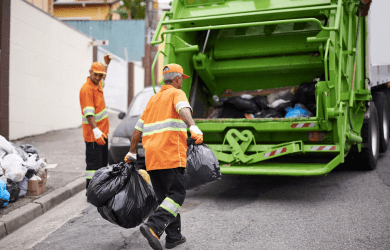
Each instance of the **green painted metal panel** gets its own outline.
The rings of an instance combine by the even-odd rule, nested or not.
[[[267,36],[264,34],[261,36],[257,36],[251,35],[251,31],[253,32],[257,29],[247,30],[247,35],[238,37],[234,36],[222,37],[223,34],[221,34],[215,45],[214,55],[216,60],[238,58],[253,57],[274,55],[280,55],[296,53],[309,53],[318,51],[320,43],[308,43],[307,40],[308,37],[316,36],[318,34],[318,30],[313,32],[307,32],[296,34],[283,34],[271,36]],[[244,48],[246,49],[237,50],[237,48]]]
[[[169,25],[179,23],[185,27],[196,27],[209,25],[213,24],[214,25],[227,24],[248,22],[267,21],[271,20],[275,20],[275,17],[286,19],[290,19],[306,17],[315,17],[324,16],[324,11],[335,9],[337,7],[334,5],[322,5],[318,6],[306,7],[299,8],[285,9],[275,10],[259,11],[238,13],[232,14],[213,16],[194,17],[190,18],[180,19],[175,19],[165,20],[165,18],[161,18],[160,24],[165,25]]]
[[[332,160],[328,163],[292,163],[269,163],[265,162],[260,164],[244,165],[243,166],[239,165],[221,166],[221,170],[222,174],[245,175],[270,175],[293,176],[322,176],[328,174],[332,170],[339,164],[341,163],[341,156],[339,155]]]
[[[312,176],[325,175],[343,161],[350,147],[355,145],[361,148],[360,130],[362,126],[367,102],[371,99],[370,90],[366,88],[364,73],[365,58],[364,41],[365,26],[361,26],[357,60],[356,81],[352,92],[353,59],[357,31],[356,0],[266,0],[262,1],[248,0],[174,0],[170,13],[165,13],[152,40],[152,45],[166,42],[164,63],[177,63],[183,66],[185,73],[192,77],[183,81],[183,89],[189,98],[195,76],[199,76],[199,89],[203,94],[204,106],[209,107],[214,104],[213,95],[221,97],[222,93],[252,91],[275,88],[297,86],[323,74],[325,79],[316,83],[316,116],[309,119],[200,119],[195,121],[204,134],[204,141],[219,157],[222,165],[228,161],[231,166],[222,166],[222,174],[250,174]],[[277,155],[296,154],[335,155],[334,159],[327,163],[311,163],[305,164],[268,162],[268,152],[283,151]],[[311,141],[310,132],[323,132],[321,141]],[[167,25],[167,30],[158,37],[162,25]],[[276,161],[278,156],[272,154]],[[208,38],[205,43],[206,33]]]
[[[184,8],[180,9],[180,14],[178,18],[200,17],[204,16],[221,15],[254,11],[259,11],[293,8],[306,7],[331,4],[330,0],[262,0],[239,0],[241,1],[233,0],[218,1],[214,0],[183,0],[185,4],[184,3]],[[202,8],[198,7],[202,4]]]
[[[309,144],[305,144],[303,152],[306,154],[312,153],[315,154],[333,154],[336,152],[340,151],[340,147],[338,145],[332,144],[318,144],[318,141],[317,143],[308,145]],[[262,145],[256,144],[258,145],[250,145],[246,151],[246,152],[251,153],[256,152],[269,151],[273,149],[275,145]],[[208,147],[214,151],[219,152],[231,152],[231,148],[229,145],[215,144],[207,144]],[[331,150],[327,149],[324,149],[324,147],[332,148]]]

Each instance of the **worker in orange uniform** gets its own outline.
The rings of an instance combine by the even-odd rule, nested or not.
[[[88,188],[89,183],[93,176],[95,171],[108,165],[108,140],[107,136],[109,132],[109,122],[103,94],[104,81],[106,76],[106,70],[112,58],[109,54],[103,57],[107,67],[99,62],[94,62],[91,67],[89,76],[80,91],[80,103],[82,115],[82,121],[83,135],[86,146],[86,187]]]
[[[163,232],[167,233],[166,240],[166,248],[170,249],[186,241],[185,237],[181,235],[181,223],[179,211],[184,201],[186,193],[184,185],[184,175],[187,157],[186,155],[187,147],[187,127],[190,127],[191,137],[199,144],[203,142],[203,134],[196,125],[192,117],[192,109],[185,94],[182,90],[183,79],[190,78],[183,73],[183,68],[177,64],[168,64],[163,69],[163,80],[165,84],[161,88],[149,101],[134,130],[129,151],[125,157],[125,161],[129,163],[131,158],[136,159],[136,147],[143,133],[142,143],[145,150],[146,169],[150,176],[152,184],[160,205],[157,210],[152,213],[147,222],[140,227],[140,231],[147,239],[150,245],[154,249],[163,249],[159,239]]]

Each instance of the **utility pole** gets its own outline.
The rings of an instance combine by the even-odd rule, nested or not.
[[[158,10],[155,3],[158,0],[145,0],[145,42],[143,62],[144,72],[145,74],[144,78],[145,80],[144,85],[145,87],[153,85],[152,84],[151,69],[153,61],[157,51],[157,47],[154,47],[150,44],[155,30],[157,26]],[[154,69],[155,73],[155,80],[157,81],[158,70],[157,63]]]

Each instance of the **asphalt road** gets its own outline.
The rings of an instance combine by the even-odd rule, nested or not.
[[[174,249],[290,249],[349,249],[353,250],[362,249],[390,250],[390,151],[385,155],[381,155],[377,170],[370,172],[363,172],[339,167],[325,177],[314,177],[234,176],[224,175],[221,181],[194,191],[189,191],[181,211],[182,217],[182,231],[188,242]],[[123,229],[104,220],[93,206],[86,203],[84,193],[82,192],[0,241],[0,249],[30,249],[39,250],[64,249],[105,250],[150,249],[147,242],[137,229]],[[164,234],[160,242],[165,243]]]

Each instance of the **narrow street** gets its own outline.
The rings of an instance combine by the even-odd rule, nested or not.
[[[59,0],[0,0],[0,250],[146,250],[151,248],[137,227],[126,229],[105,220],[87,199],[85,186],[100,167],[132,157],[152,171],[155,190],[165,190],[158,196],[164,210],[157,220],[156,233],[171,222],[160,218],[176,216],[183,200],[182,183],[176,175],[192,157],[185,149],[186,133],[199,144],[203,142],[213,151],[213,155],[201,151],[194,153],[194,172],[203,173],[184,180],[185,184],[210,177],[203,168],[218,170],[217,160],[221,166],[222,180],[188,192],[181,208],[181,225],[172,223],[172,231],[179,229],[188,241],[177,246],[179,250],[390,250],[390,28],[390,0]],[[131,187],[116,197],[124,198],[147,192]],[[361,159],[345,163],[354,149],[358,149]],[[106,205],[105,192],[99,193],[100,206]],[[147,209],[135,202],[133,214]],[[117,180],[102,187],[120,187]],[[25,148],[34,147],[29,156]],[[136,142],[143,135],[143,145]],[[165,247],[165,233],[160,240]],[[117,177],[115,168],[109,175]],[[167,231],[173,239],[179,238]]]
[[[381,154],[377,170],[370,172],[362,172],[340,167],[325,177],[306,178],[254,176],[224,176],[221,182],[188,192],[182,211],[183,233],[188,241],[177,249],[336,249],[365,249],[385,250],[390,248],[390,199],[390,167],[390,155]],[[109,250],[116,249],[150,249],[148,244],[136,228],[130,229],[123,229],[104,220],[93,206],[86,202],[85,193],[82,192],[0,241],[0,248],[13,249],[31,249],[38,250],[61,249]],[[164,234],[160,240],[165,243]]]

